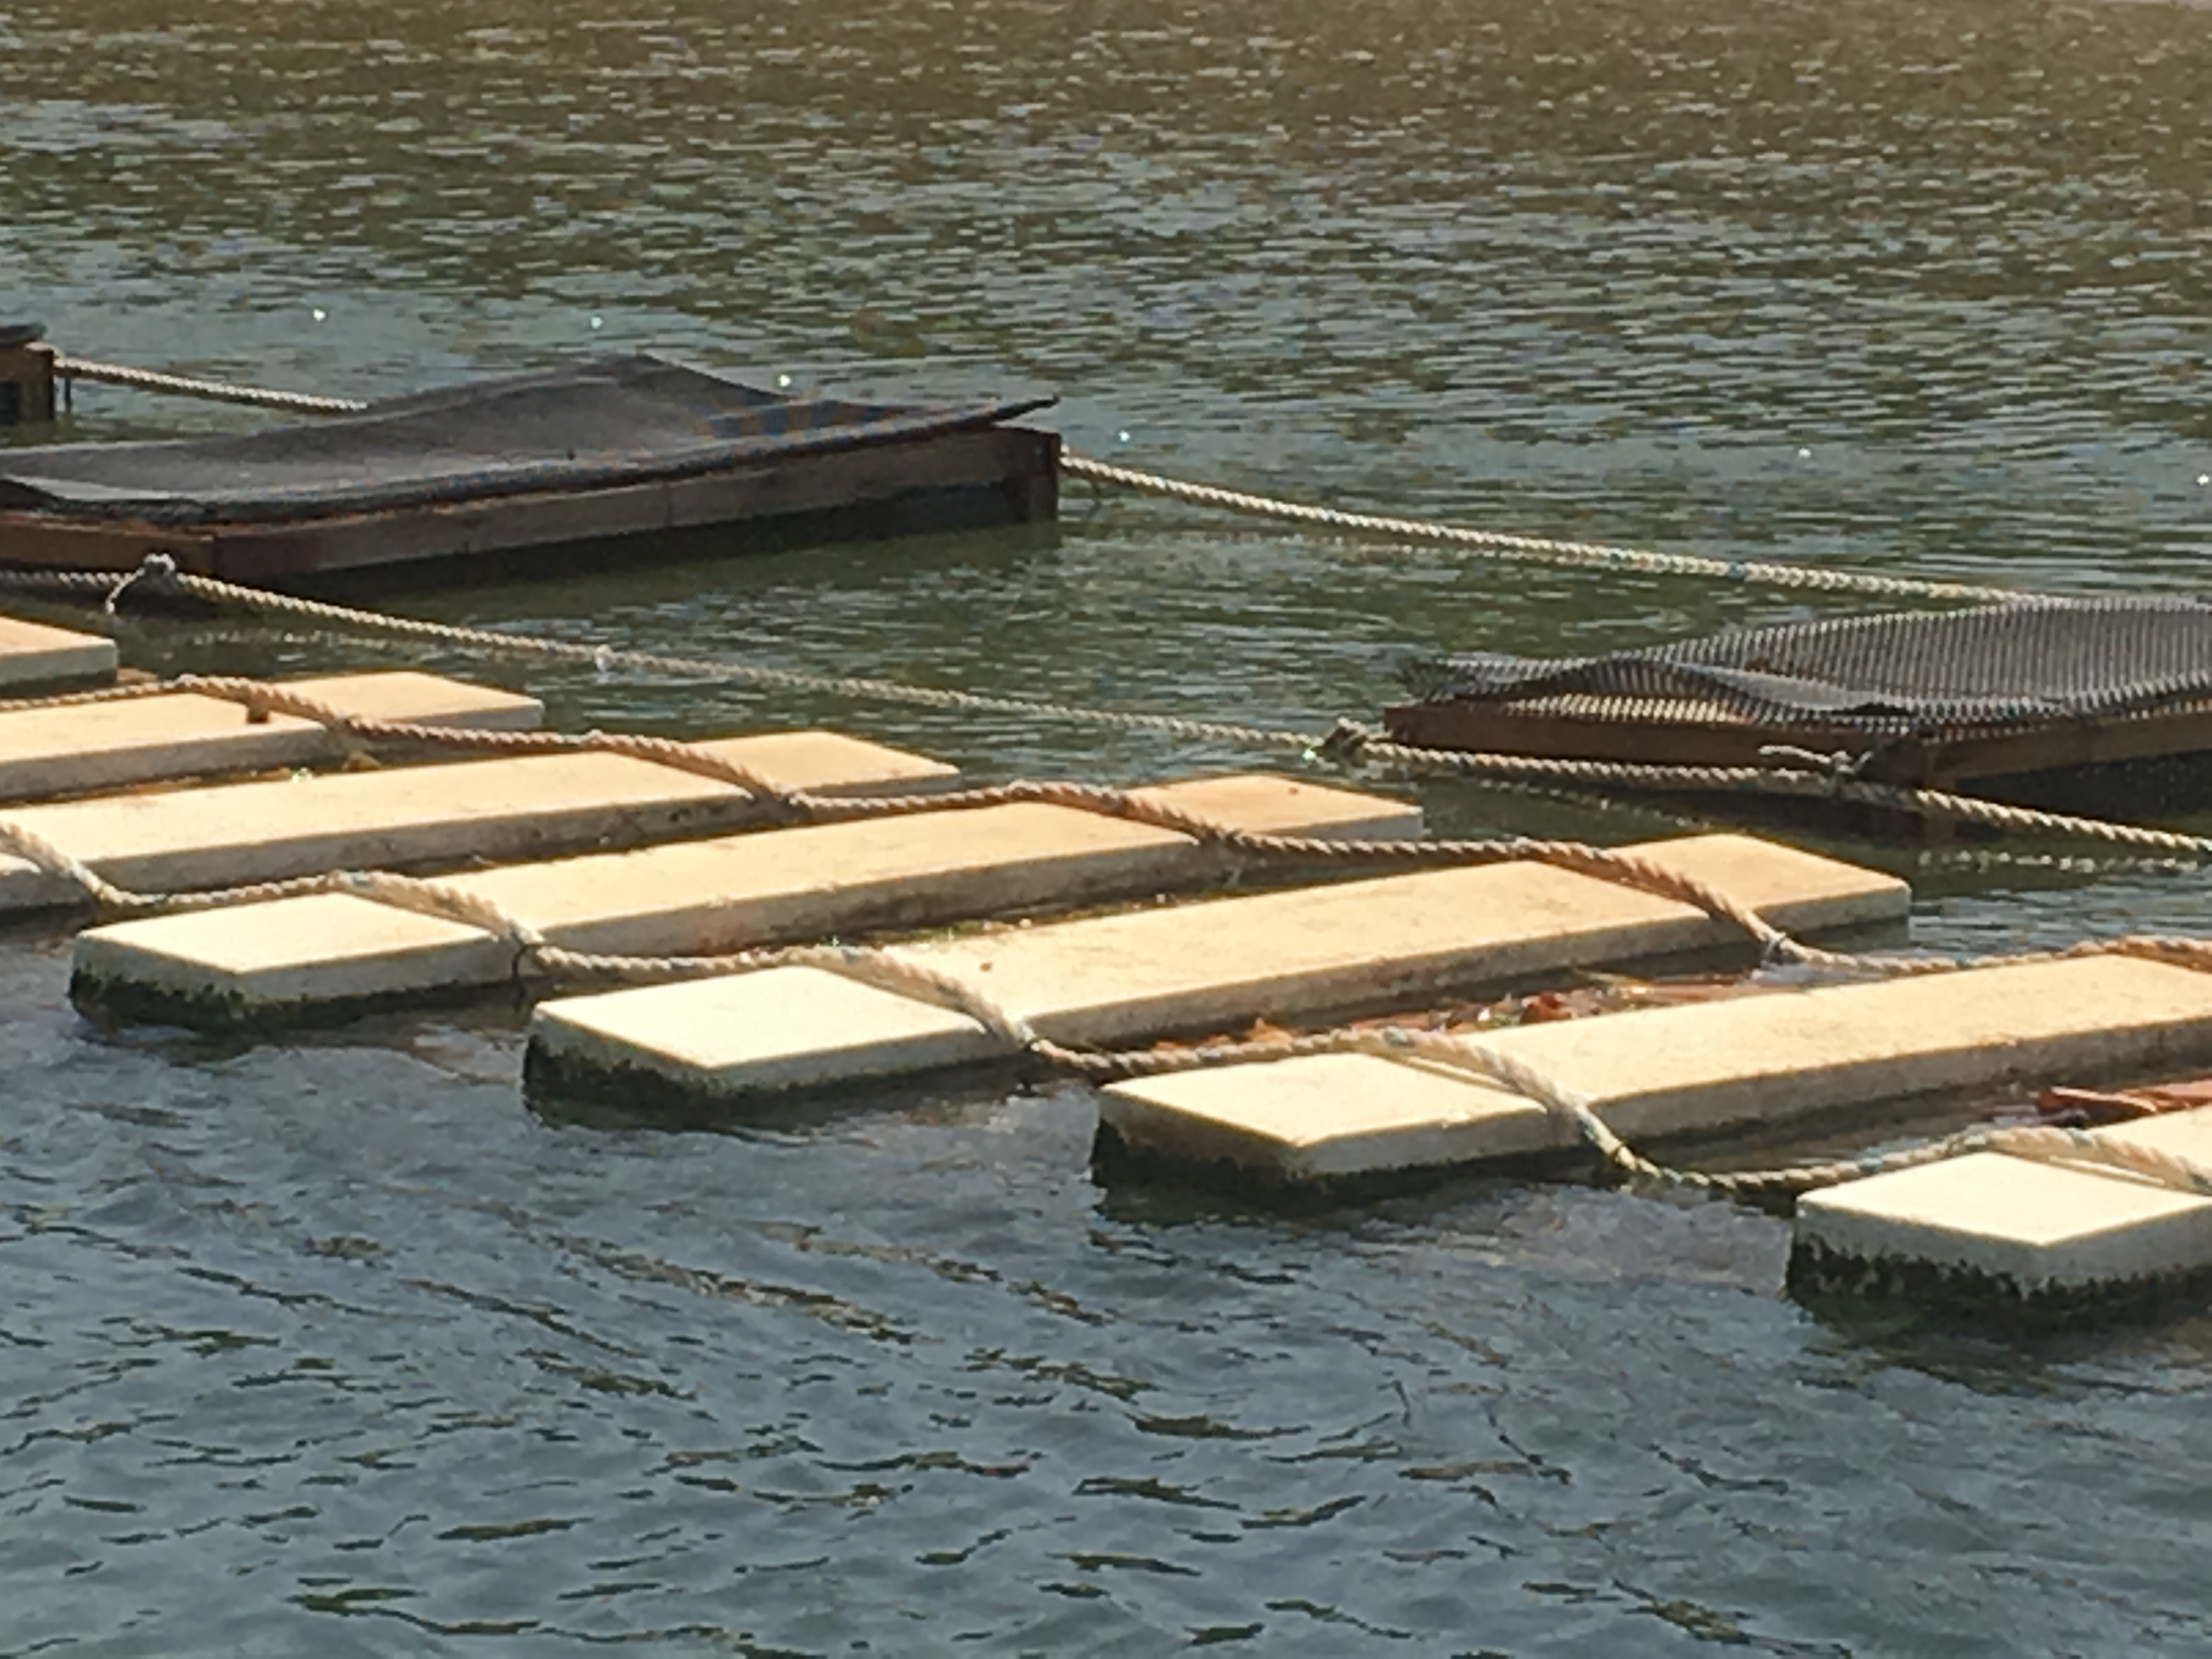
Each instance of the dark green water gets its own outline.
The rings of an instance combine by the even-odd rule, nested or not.
[[[769,1133],[623,1133],[541,1120],[518,1103],[516,1024],[499,1011],[356,1028],[296,1048],[223,1050],[163,1032],[101,1036],[65,1006],[66,940],[17,934],[0,962],[0,1653],[564,1653],[623,1642],[680,1653],[1161,1653],[1212,1640],[1271,1653],[2123,1654],[2212,1645],[2212,1320],[2026,1342],[1814,1315],[1781,1297],[1784,1225],[1730,1208],[1485,1181],[1395,1204],[1295,1218],[1094,1188],[1082,1091],[884,1098]],[[36,315],[75,353],[367,395],[593,347],[651,348],[848,390],[1060,388],[1060,426],[1080,449],[1196,477],[1553,535],[2077,589],[2201,590],[2212,563],[2207,171],[2212,10],[2109,4],[1164,3],[514,6],[0,4],[0,314]],[[1316,727],[1388,701],[1401,656],[1448,645],[1570,649],[1811,611],[1783,596],[1687,583],[1499,572],[1416,550],[1356,549],[1073,489],[1060,532],[736,560],[533,591],[480,587],[408,601],[422,611],[690,653]],[[1126,779],[1252,758],[1031,723],[793,702],[570,672],[532,680],[560,719],[693,732],[830,719],[973,767]],[[2212,929],[2202,876],[2000,871],[1930,877],[1916,929],[1950,947],[2052,942],[2143,925]],[[1653,825],[1431,787],[1438,823],[1628,837]],[[87,388],[81,435],[198,429],[243,417]],[[227,665],[326,665],[328,641],[224,647]]]

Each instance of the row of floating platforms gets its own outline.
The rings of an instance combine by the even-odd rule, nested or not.
[[[520,1085],[536,1103],[611,1102],[626,1120],[728,1122],[993,1070],[1035,1073],[1039,1054],[1009,1038],[1006,1020],[1060,1045],[1157,1048],[1264,1022],[1423,1019],[1449,1037],[1456,999],[1536,989],[1578,974],[1747,962],[1737,924],[1678,896],[1534,858],[1389,870],[1424,827],[1406,802],[1261,773],[1184,779],[1130,793],[1142,811],[1099,811],[1053,799],[976,799],[942,763],[835,732],[765,732],[709,739],[696,748],[772,782],[764,796],[698,766],[590,749],[514,751],[543,716],[529,697],[419,673],[334,676],[289,688],[345,715],[480,734],[489,754],[345,768],[347,724],[260,709],[228,688],[150,685],[111,700],[0,705],[0,830],[21,855],[0,859],[0,912],[65,914],[82,898],[73,869],[142,890],[190,894],[343,871],[416,871],[448,908],[391,902],[374,881],[89,926],[75,939],[72,997],[90,1018],[221,1027],[250,1041],[358,1013],[519,993],[532,1002]],[[1754,975],[1723,997],[1480,1029],[1482,1047],[1583,1100],[1619,1135],[1722,1158],[1747,1138],[1850,1130],[1877,1147],[2045,1083],[2151,1079],[2212,1062],[2212,973],[2113,952],[1983,965],[1911,978],[1796,984]],[[2212,1279],[2212,1197],[2092,1155],[2124,1143],[2195,1168],[2212,1162],[2212,1110],[2199,1105],[2081,1133],[2081,1158],[2051,1162],[1983,1151],[1829,1188],[1797,1206],[1793,1283],[1828,1291],[1892,1284],[1996,1308],[2110,1309],[2150,1291],[2197,1293]],[[1368,1191],[1476,1170],[1540,1176],[1588,1170],[1573,1125],[1515,1088],[1383,1046],[1131,1076],[1095,1091],[1098,1174],[1358,1203]],[[1721,891],[1790,933],[1853,935],[1907,926],[1911,894],[1893,876],[1747,836],[1705,834],[1625,849],[1657,869]],[[578,994],[533,973],[526,945],[661,959],[834,940],[929,985],[968,987],[1005,1019],[811,957]],[[1195,826],[1370,843],[1363,854],[1257,866]],[[793,821],[790,799],[860,802],[899,798],[839,821]]]
[[[1046,521],[1057,514],[1059,438],[1018,422],[1054,401],[1049,396],[895,404],[763,390],[719,374],[644,355],[599,356],[358,405],[302,398],[320,412],[243,434],[155,441],[0,447],[0,564],[125,573],[160,554],[184,572],[254,586],[300,586],[352,572],[429,571],[489,562],[523,575],[604,561]],[[55,377],[106,366],[71,365],[23,327],[0,330],[0,428],[50,422],[56,412]]]

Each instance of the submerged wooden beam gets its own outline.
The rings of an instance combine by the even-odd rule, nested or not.
[[[1722,1001],[1513,1028],[1481,1036],[1480,1043],[1585,1098],[1608,1126],[1632,1143],[1770,1126],[1845,1107],[2010,1082],[2144,1069],[2212,1054],[2212,976],[2160,963],[2113,956],[1977,969],[1923,977],[1768,993]],[[1217,1173],[1279,1185],[1391,1177],[1569,1150],[1578,1143],[1574,1127],[1512,1090],[1429,1063],[1350,1054],[1231,1066],[1113,1085],[1102,1096],[1100,1126],[1109,1166]]]
[[[781,830],[449,876],[445,884],[488,902],[570,950],[628,954],[708,954],[767,944],[1075,904],[1220,880],[1234,870],[1228,857],[1182,834],[1073,807],[1025,803]],[[480,929],[349,896],[328,895],[119,924],[88,932],[77,940],[73,993],[81,1006],[110,1018],[259,1025],[509,981],[515,969],[512,946]],[[1262,775],[1193,780],[1138,792],[1177,809],[1256,832],[1354,837],[1418,835],[1419,809],[1379,798]]]
[[[1984,1152],[1811,1194],[1798,1207],[1790,1269],[1791,1285],[1801,1291],[1878,1290],[1943,1304],[2065,1314],[2094,1313],[2212,1277],[2212,1195],[2176,1190],[2094,1162],[2051,1164]],[[2091,1130],[2087,1140],[2132,1145],[2212,1166],[2212,1110],[2199,1109]]]
[[[347,868],[400,868],[528,856],[705,834],[760,822],[770,809],[740,787],[659,763],[604,751],[544,754],[97,799],[15,809],[3,816],[113,882],[143,890],[164,891],[223,887]],[[837,793],[896,793],[951,786],[957,772],[937,762],[828,732],[796,732],[726,738],[702,744],[788,787]],[[79,896],[71,883],[15,858],[0,858],[0,913],[69,904]]]
[[[343,748],[336,734],[312,721],[277,713],[258,719],[240,702],[179,690],[112,702],[0,711],[0,799],[17,800],[118,789],[152,781],[213,773],[305,765],[339,758]],[[543,707],[535,698],[410,671],[324,677],[282,682],[285,688],[362,717],[434,726],[507,730],[536,727],[543,718]]]
[[[1449,988],[1528,980],[1573,967],[1652,958],[1728,945],[1735,930],[1686,905],[1589,876],[1530,862],[1401,875],[1002,931],[914,948],[915,959],[975,987],[1043,1034],[1070,1043],[1114,1044],[1192,1029],[1223,1029],[1257,1017],[1419,1003]],[[809,968],[781,970],[547,1002],[534,1018],[528,1070],[536,1085],[550,1091],[622,1095],[634,1089],[697,1098],[732,1098],[769,1090],[844,1084],[1000,1055],[1003,1048],[972,1019]],[[1723,889],[1787,929],[1821,929],[1894,921],[1905,914],[1910,891],[1893,878],[1747,837],[1719,835],[1639,846],[1643,856]]]
[[[118,649],[111,640],[6,617],[0,617],[0,690],[14,692],[38,687],[94,684],[112,678],[118,667]]]

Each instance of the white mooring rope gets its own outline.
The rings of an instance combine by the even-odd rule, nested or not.
[[[1176,479],[1063,451],[1059,464],[1066,475],[1236,513],[1346,533],[1451,546],[1488,558],[1577,569],[1633,571],[1811,590],[1963,603],[2069,603],[2068,598],[1966,583],[1939,581],[1756,561],[1738,561],[1528,536],[1435,521],[1346,511]],[[368,402],[190,377],[82,359],[57,358],[54,372],[60,377],[306,414],[337,416],[368,409]]]
[[[1589,570],[1630,571],[1887,597],[1977,603],[2070,604],[2062,596],[2028,593],[2008,589],[1762,562],[1735,561],[1518,535],[1434,521],[1344,511],[1170,478],[1064,452],[1060,463],[1065,474],[1223,510],[1355,534],[1452,546],[1496,560]]]

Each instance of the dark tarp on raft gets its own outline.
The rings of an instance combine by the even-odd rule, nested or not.
[[[1948,729],[2124,717],[2212,699],[2212,606],[2176,599],[2008,604],[1945,613],[1885,615],[1732,630],[1691,641],[1584,658],[1542,659],[1474,652],[1408,665],[1407,687],[1425,702],[1462,702],[1566,708],[1579,715],[1654,722],[1685,719],[1685,705],[1748,724],[1858,729],[1879,736],[1928,735]]]
[[[1053,403],[1052,398],[934,405],[880,405],[821,398],[788,398],[648,356],[587,359],[562,367],[378,401],[360,412],[242,434],[169,441],[0,449],[0,509],[27,509],[83,520],[123,519],[173,524],[297,519],[468,501],[535,491],[586,489],[690,477],[750,462],[933,436],[1000,422]]]

